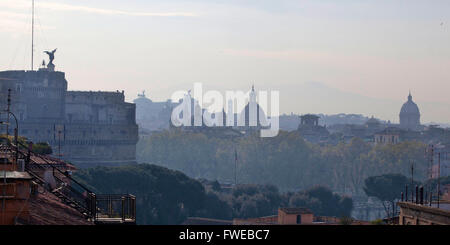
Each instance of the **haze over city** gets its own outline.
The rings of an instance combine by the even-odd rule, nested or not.
[[[0,226],[41,225],[83,226],[82,231],[64,236],[87,241],[86,230],[92,231],[105,243],[107,237],[133,242],[139,233],[156,240],[180,242],[232,243],[252,241],[274,243],[279,239],[299,241],[310,235],[313,240],[339,242],[338,234],[344,234],[342,241],[363,243],[376,237],[386,243],[386,231],[395,226],[412,226],[412,236],[389,232],[404,243],[406,237],[416,237],[418,226],[432,225],[433,237],[445,237],[449,233],[437,234],[440,225],[450,225],[450,33],[450,0],[135,0],[0,0]],[[382,235],[349,236],[354,226],[372,226],[366,230],[380,229]],[[39,228],[37,237],[60,241],[45,233],[56,229]],[[125,233],[138,224],[144,232]],[[325,235],[327,226],[332,227],[332,233]],[[9,227],[4,237],[13,236]],[[104,235],[96,226],[106,228]],[[112,237],[110,229],[118,229]]]
[[[125,90],[126,100],[131,102],[143,89],[152,100],[165,101],[176,90],[192,88],[194,82],[202,82],[206,90],[249,90],[254,83],[256,89],[280,90],[280,112],[285,113],[359,113],[398,123],[398,113],[410,90],[414,100],[420,107],[423,122],[450,122],[449,106],[450,76],[450,50],[448,46],[450,39],[450,2],[446,1],[374,1],[246,1],[194,0],[186,1],[100,0],[94,2],[85,0],[71,1],[37,1],[35,5],[36,23],[35,38],[35,69],[46,56],[43,51],[58,48],[55,61],[56,69],[66,72],[70,90]],[[19,0],[1,0],[0,5],[0,33],[1,45],[0,70],[30,69],[31,29],[31,1]]]

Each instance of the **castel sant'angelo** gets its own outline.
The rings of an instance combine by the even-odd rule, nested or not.
[[[25,137],[34,143],[41,142],[47,142],[52,146],[53,154],[71,162],[80,167],[90,167],[98,165],[112,166],[135,163],[136,144],[138,139],[138,127],[135,120],[135,104],[125,102],[124,91],[109,92],[101,91],[96,92],[90,91],[68,91],[64,72],[56,71],[53,62],[55,50],[47,53],[50,59],[48,65],[38,70],[25,70],[0,71],[0,100],[1,118],[5,121],[8,104],[7,97],[10,92],[10,111],[16,116],[18,123],[18,134]],[[15,127],[14,120],[10,119],[8,132],[11,136]],[[3,125],[0,134],[6,133]]]

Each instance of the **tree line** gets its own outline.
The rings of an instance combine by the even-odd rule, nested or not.
[[[224,137],[198,132],[187,132],[180,130],[168,130],[153,134],[147,138],[140,140],[137,146],[137,158],[139,162],[149,162],[172,169],[179,170],[193,178],[202,178],[224,182],[234,182],[236,174],[238,184],[268,184],[275,185],[283,191],[295,191],[307,189],[319,185],[325,186],[336,192],[357,195],[364,195],[364,180],[370,176],[397,173],[410,176],[410,164],[414,164],[416,180],[421,180],[425,179],[427,163],[424,144],[416,141],[407,141],[394,145],[373,145],[358,138],[354,138],[348,143],[342,142],[336,145],[330,145],[322,146],[305,141],[297,131],[287,132],[281,130],[278,136],[271,138],[262,138],[257,134],[253,134],[242,137]],[[235,161],[235,151],[237,155],[237,165]]]
[[[131,193],[136,196],[137,220],[138,224],[180,224],[188,217],[202,217],[229,220],[236,218],[249,218],[276,215],[279,207],[306,207],[311,209],[315,215],[326,216],[349,217],[353,206],[351,198],[335,194],[328,188],[321,186],[316,186],[310,189],[297,192],[281,192],[274,185],[264,185],[246,184],[236,186],[230,190],[223,189],[217,181],[197,180],[190,178],[181,172],[150,164],[139,164],[116,167],[99,167],[79,170],[73,175],[77,180],[97,193]]]

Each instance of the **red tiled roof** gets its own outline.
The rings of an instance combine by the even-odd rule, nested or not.
[[[45,165],[49,165],[50,164],[56,167],[64,168],[69,169],[77,169],[73,165],[62,160],[48,156],[40,155],[32,153],[30,157],[30,160],[35,163],[43,165],[45,168]]]
[[[93,223],[87,220],[76,210],[69,206],[64,204],[55,196],[47,192],[39,193],[37,197],[30,198],[29,203],[30,220],[26,223],[33,225],[93,225]]]
[[[184,225],[231,225],[233,222],[230,220],[223,220],[206,218],[198,217],[189,217],[181,224]]]
[[[69,163],[59,159],[52,157],[48,155],[44,155],[38,154],[31,152],[30,157],[30,162],[33,163],[37,164],[44,168],[49,168],[52,166],[57,168],[63,171],[66,170],[76,170],[75,166]],[[7,158],[11,159],[15,157],[15,154],[16,150],[14,146],[9,146],[2,144],[0,144],[0,158]],[[19,150],[19,158],[23,158],[28,156],[28,150],[22,148],[20,149]]]

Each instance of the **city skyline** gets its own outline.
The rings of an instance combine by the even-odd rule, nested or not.
[[[35,70],[46,56],[43,51],[58,48],[55,61],[56,69],[65,72],[71,90],[125,90],[126,100],[131,101],[144,89],[150,98],[157,101],[166,100],[176,90],[191,88],[194,82],[201,82],[211,90],[248,90],[254,83],[256,89],[280,90],[280,113],[355,113],[398,122],[398,113],[410,90],[421,111],[421,122],[450,122],[448,111],[450,100],[448,96],[450,73],[447,68],[450,64],[448,20],[449,2],[436,0],[432,5],[424,1],[400,1],[387,5],[387,1],[343,1],[338,4],[331,1],[218,1],[130,1],[126,3],[119,1],[68,1],[36,1],[36,25]],[[0,60],[1,70],[18,69],[29,69],[30,57],[31,1],[5,0],[0,3],[0,37],[3,41]]]

